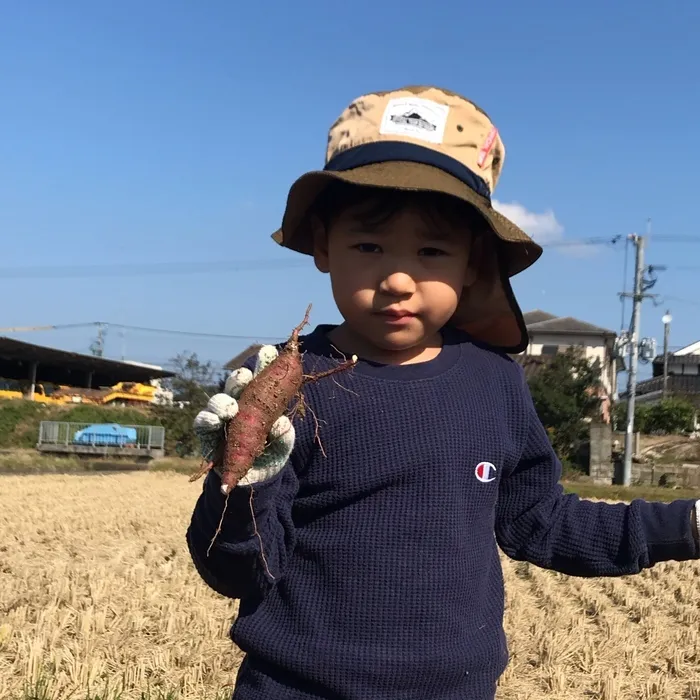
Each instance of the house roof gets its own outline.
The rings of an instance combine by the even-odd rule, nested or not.
[[[524,314],[525,322],[530,336],[534,333],[559,334],[593,335],[611,337],[615,337],[616,333],[608,329],[571,317],[557,317],[542,311],[538,310]]]
[[[687,356],[691,355],[700,354],[700,341],[697,341],[679,349],[674,352],[674,355],[679,356]]]
[[[552,320],[557,318],[556,316],[547,312],[540,310],[534,310],[529,312],[524,313],[523,316],[526,326],[529,326],[536,323]]]
[[[667,387],[669,394],[678,396],[681,395],[691,396],[700,395],[700,375],[669,375]],[[646,380],[637,383],[636,390],[636,396],[642,396],[657,393],[661,394],[663,387],[663,377],[657,377]],[[621,399],[626,399],[627,392],[619,394]]]
[[[700,355],[685,355],[669,354],[669,363],[685,365],[700,365]],[[664,361],[664,355],[659,355],[654,358],[653,363],[655,365],[663,365]]]
[[[224,369],[233,371],[240,368],[248,358],[257,353],[257,352],[262,346],[262,344],[254,344],[250,345],[237,355],[230,360],[224,365]]]

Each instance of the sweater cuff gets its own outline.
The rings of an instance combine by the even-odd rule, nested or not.
[[[221,478],[213,469],[209,472],[205,480],[203,493],[207,523],[209,527],[215,531],[221,521],[220,541],[241,541],[253,536],[255,531],[254,519],[259,522],[273,506],[282,480],[283,469],[270,480],[253,486],[236,486],[229,494],[228,499],[220,492]]]
[[[681,499],[668,503],[639,501],[642,524],[646,539],[649,558],[651,564],[672,560],[679,561],[686,561],[700,558],[700,542],[694,529],[692,513],[698,506],[698,502],[694,499]]]

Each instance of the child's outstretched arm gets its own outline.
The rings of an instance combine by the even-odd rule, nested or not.
[[[573,494],[565,495],[560,484],[561,466],[535,410],[527,385],[523,379],[524,410],[527,415],[520,460],[512,469],[504,471],[500,485],[496,517],[496,536],[500,547],[511,558],[530,562],[538,566],[577,576],[616,576],[636,573],[661,561],[674,560],[681,561],[700,558],[699,537],[694,515],[696,500],[677,500],[671,503],[648,502],[638,499],[629,504],[613,504],[583,500]]]
[[[205,460],[213,459],[215,465],[205,479],[203,490],[196,504],[187,533],[187,542],[193,563],[205,582],[220,594],[233,598],[240,598],[256,593],[262,593],[280,577],[284,571],[289,548],[293,546],[292,505],[298,486],[295,471],[288,464],[295,440],[294,427],[285,415],[276,421],[268,437],[268,446],[249,471],[228,494],[228,501],[221,488],[221,476],[218,462],[221,457],[225,422],[234,416],[238,408],[236,399],[250,380],[278,355],[275,346],[263,346],[255,357],[246,362],[242,368],[232,373],[226,383],[225,393],[212,396],[208,405],[195,419],[195,426]]]

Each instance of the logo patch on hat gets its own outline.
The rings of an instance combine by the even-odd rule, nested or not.
[[[449,110],[448,106],[433,101],[415,97],[393,98],[388,103],[383,116],[379,132],[384,135],[408,136],[436,144],[442,143]]]

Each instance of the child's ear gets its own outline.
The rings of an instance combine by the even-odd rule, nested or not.
[[[486,252],[484,240],[484,236],[476,236],[473,240],[470,252],[464,284],[465,289],[471,287],[476,283],[479,276],[479,272],[484,266]]]
[[[329,273],[328,237],[326,228],[318,216],[312,214],[310,225],[313,237],[313,255],[315,264],[318,270],[323,273]]]

